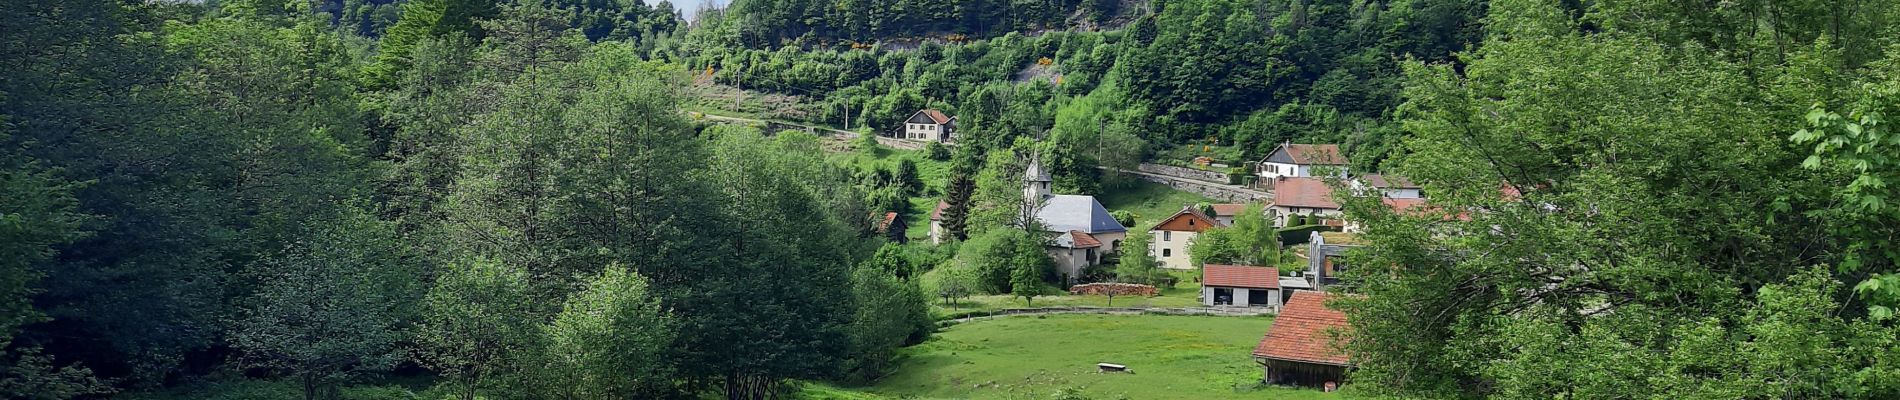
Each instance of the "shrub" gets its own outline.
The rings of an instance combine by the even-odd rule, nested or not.
[[[925,158],[936,161],[946,161],[950,159],[951,154],[947,147],[937,142],[928,142],[923,148]]]
[[[1111,215],[1121,226],[1131,228],[1136,225],[1136,216],[1131,212],[1124,210],[1118,210],[1111,212]]]

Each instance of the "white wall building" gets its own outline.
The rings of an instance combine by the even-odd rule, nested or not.
[[[899,138],[913,140],[935,141],[942,142],[952,140],[954,132],[954,118],[947,116],[937,109],[925,109],[917,112],[905,120],[904,129],[900,130]]]
[[[1296,178],[1322,176],[1333,176],[1344,179],[1347,175],[1348,160],[1335,144],[1283,144],[1256,166],[1256,174],[1266,181],[1271,181],[1281,178]]]

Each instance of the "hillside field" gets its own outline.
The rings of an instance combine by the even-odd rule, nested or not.
[[[1232,317],[1140,315],[1049,315],[1037,317],[1025,316],[973,322],[948,327],[928,342],[905,349],[900,368],[871,387],[851,388],[816,386],[808,390],[811,398],[874,398],[863,393],[899,398],[1047,399],[1064,390],[1072,390],[1087,398],[1112,399],[1222,398],[1227,399],[1333,399],[1339,396],[1312,390],[1259,386],[1260,370],[1248,355],[1273,320],[1266,317]],[[1127,364],[1134,373],[1097,373],[1096,362]]]

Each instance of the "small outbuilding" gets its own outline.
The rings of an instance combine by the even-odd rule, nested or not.
[[[1256,362],[1263,367],[1263,383],[1269,384],[1332,388],[1341,383],[1347,370],[1353,366],[1348,356],[1338,349],[1334,338],[1351,328],[1344,313],[1327,307],[1325,303],[1336,295],[1315,291],[1295,291],[1255,349],[1252,354]]]
[[[1281,305],[1279,275],[1277,268],[1238,265],[1208,264],[1202,267],[1202,301],[1205,306],[1233,306],[1276,307]]]

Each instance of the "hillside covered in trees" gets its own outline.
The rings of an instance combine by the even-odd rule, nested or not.
[[[957,115],[963,130],[984,143],[1002,143],[1051,131],[1056,114],[1082,114],[1108,123],[1088,130],[1115,130],[1138,136],[1155,149],[1194,144],[1236,145],[1240,153],[1224,156],[1234,163],[1259,157],[1282,141],[1345,143],[1362,167],[1375,167],[1396,145],[1400,65],[1407,60],[1444,63],[1454,52],[1476,47],[1485,1],[1429,0],[1380,2],[1175,0],[1140,3],[1140,8],[1119,10],[1129,22],[1124,29],[1093,31],[1012,32],[970,42],[928,40],[918,47],[801,46],[757,39],[757,30],[825,21],[842,28],[859,19],[835,17],[801,19],[782,9],[808,7],[799,1],[740,1],[728,10],[707,14],[675,51],[661,53],[709,73],[718,82],[745,88],[808,97],[816,106],[799,119],[884,130],[916,108],[935,107]],[[928,7],[839,7],[832,10],[888,12],[870,21],[901,21],[939,16]],[[1056,78],[1022,82],[1019,73],[1040,63],[1050,64]],[[940,26],[910,23],[893,26],[920,27],[976,36],[990,32],[975,26]],[[917,34],[882,31],[857,38],[866,41]],[[1066,6],[1081,13],[1091,12],[1088,4]]]
[[[285,386],[307,399],[783,398],[804,382],[868,383],[890,372],[901,348],[932,336],[929,297],[1006,292],[1028,302],[1052,285],[1050,260],[1019,214],[1026,160],[1043,161],[1061,194],[1116,191],[1097,166],[1128,167],[1173,148],[1220,147],[1222,162],[1249,161],[1283,141],[1342,143],[1359,170],[1397,173],[1423,184],[1429,206],[1397,213],[1374,197],[1341,197],[1364,239],[1344,277],[1352,394],[1416,398],[1900,398],[1900,207],[1900,135],[1887,120],[1900,112],[1900,3],[1868,1],[1491,0],[1038,2],[744,0],[685,19],[670,3],[482,0],[177,2],[0,0],[0,285],[0,397],[32,399],[282,397]],[[925,106],[957,115],[961,142],[920,151],[942,179],[925,179],[915,158],[873,167],[837,161],[840,150],[877,155],[876,141],[845,144],[810,134],[706,123],[691,116],[707,85],[798,98],[797,114],[778,117],[876,133]],[[953,243],[930,248],[878,229],[885,212],[916,215],[911,199],[942,197]],[[1256,238],[1233,237],[1239,255],[1278,251]],[[358,384],[423,381],[421,395]],[[1153,268],[1105,272],[1110,279],[1152,279]]]

